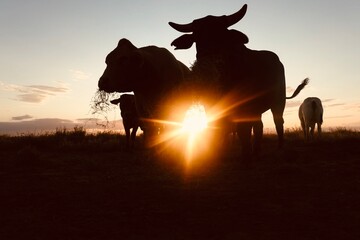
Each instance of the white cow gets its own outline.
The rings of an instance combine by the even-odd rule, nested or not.
[[[304,134],[305,140],[313,139],[314,137],[314,132],[315,124],[317,124],[318,132],[319,137],[321,134],[321,126],[323,122],[323,109],[322,104],[320,99],[316,97],[310,97],[305,99],[301,105],[300,105],[298,114]]]

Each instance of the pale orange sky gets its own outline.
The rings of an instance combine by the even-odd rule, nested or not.
[[[219,15],[230,14],[241,8],[244,3],[248,4],[248,10],[244,18],[231,28],[237,29],[247,34],[250,40],[248,47],[252,49],[264,49],[273,51],[279,56],[285,67],[288,88],[292,90],[306,77],[310,77],[310,83],[294,100],[288,101],[284,115],[286,128],[300,127],[297,115],[298,106],[306,97],[315,96],[323,100],[324,110],[324,127],[341,127],[356,128],[360,127],[360,102],[359,91],[360,70],[359,65],[360,59],[360,2],[356,0],[334,1],[295,1],[269,1],[253,0],[248,2],[231,0],[227,1],[203,0],[194,2],[189,0],[179,1],[116,1],[106,0],[102,1],[80,0],[49,1],[35,0],[31,1],[5,0],[0,2],[0,106],[0,134],[10,130],[21,132],[39,131],[45,127],[53,129],[64,126],[84,125],[90,127],[94,126],[88,119],[100,117],[91,114],[90,103],[97,89],[97,82],[105,67],[105,57],[116,45],[120,38],[127,38],[137,46],[155,45],[167,48],[183,63],[190,66],[196,58],[194,45],[190,50],[174,50],[169,44],[180,35],[168,25],[169,21],[185,23],[207,15]],[[263,117],[265,129],[274,127],[270,113],[266,112]],[[114,110],[107,115],[112,122],[120,119],[119,109],[114,105]],[[113,128],[120,128],[120,123]]]

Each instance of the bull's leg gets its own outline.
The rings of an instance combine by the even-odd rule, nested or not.
[[[283,110],[275,110],[271,109],[271,110],[273,114],[273,119],[275,124],[276,130],[278,137],[278,148],[282,148],[284,143],[284,126],[283,128],[284,120],[282,114],[283,114]]]
[[[309,137],[310,133],[309,135],[310,129],[309,124],[306,123],[305,126],[305,140],[308,141],[309,141]]]
[[[310,125],[310,136],[311,140],[314,140],[314,132],[315,128],[315,124],[316,123]]]
[[[261,150],[261,143],[263,136],[263,121],[262,123],[261,118],[260,116],[260,120],[256,121],[253,125],[254,137],[254,146],[253,150],[255,155],[259,154]]]
[[[130,144],[130,128],[126,127],[125,126],[126,141],[126,148],[129,148]]]
[[[136,133],[138,129],[138,126],[137,126],[133,128],[131,134],[131,147],[133,148],[135,145]]]
[[[243,161],[245,164],[249,163],[251,159],[251,137],[252,123],[250,122],[240,122],[242,123],[238,123],[238,133],[240,141]]]
[[[322,133],[321,124],[318,123],[317,125],[319,138],[320,138]]]
[[[301,125],[304,137],[305,141],[306,139],[306,127],[304,121],[301,121]]]

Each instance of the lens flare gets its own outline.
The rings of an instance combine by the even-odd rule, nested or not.
[[[199,104],[193,104],[187,111],[184,118],[182,130],[187,133],[192,134],[196,134],[204,130],[207,126],[207,119],[205,109],[203,105]]]
[[[201,134],[206,129],[208,123],[205,108],[202,104],[198,103],[191,105],[185,114],[181,131],[186,136],[186,145],[185,154],[186,162],[189,164],[197,154],[195,152],[196,147],[198,144],[197,139],[198,141]]]

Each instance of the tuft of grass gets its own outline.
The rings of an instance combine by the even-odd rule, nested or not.
[[[29,153],[29,156],[36,151],[39,152],[74,151],[87,151],[91,152],[98,151],[115,151],[119,150],[120,141],[125,143],[125,136],[119,134],[114,132],[102,132],[95,134],[87,134],[85,128],[76,126],[74,129],[61,128],[57,128],[55,132],[50,132],[40,135],[31,134],[16,136],[12,136],[4,135],[0,136],[0,151],[8,152],[11,151],[18,151],[21,157],[25,153]],[[38,154],[32,154],[35,158]]]
[[[348,129],[343,127],[338,127],[336,128],[330,129],[328,133],[327,134],[330,137],[336,138],[340,138],[359,137],[360,136],[360,132],[355,130]],[[324,133],[326,134],[326,132]]]
[[[55,132],[54,137],[60,139],[65,140],[69,140],[73,142],[82,142],[85,138],[86,134],[86,130],[83,127],[79,126],[75,126],[73,130],[74,131],[70,131],[65,128],[57,128]]]
[[[108,119],[108,112],[112,111],[113,110],[115,106],[110,103],[110,99],[116,98],[118,95],[118,93],[108,93],[104,91],[98,89],[91,100],[90,104],[91,114],[94,115],[98,116],[98,118],[105,120],[100,122],[97,122],[97,125],[104,127],[108,126],[110,121]]]
[[[107,131],[91,134],[87,134],[83,127],[74,127],[74,129],[58,128],[55,132],[51,133],[50,132],[40,135],[31,134],[16,136],[0,135],[0,151],[7,152],[14,151],[19,152],[20,156],[26,153],[35,157],[39,154],[35,152],[77,151],[102,152],[120,151],[125,144],[125,136],[117,133]],[[351,141],[360,139],[360,132],[354,130],[343,128],[336,128],[324,132],[318,142],[324,142]],[[294,143],[303,141],[303,134],[301,128],[293,128],[285,130],[285,137],[286,141]],[[264,134],[264,139],[263,143],[264,147],[268,146],[276,145],[277,141],[277,135],[273,133],[269,134]],[[233,146],[239,146],[237,143]]]
[[[301,128],[299,127],[292,127],[294,128],[285,129],[284,134],[286,138],[287,139],[292,140],[296,140],[303,139],[303,132]]]

